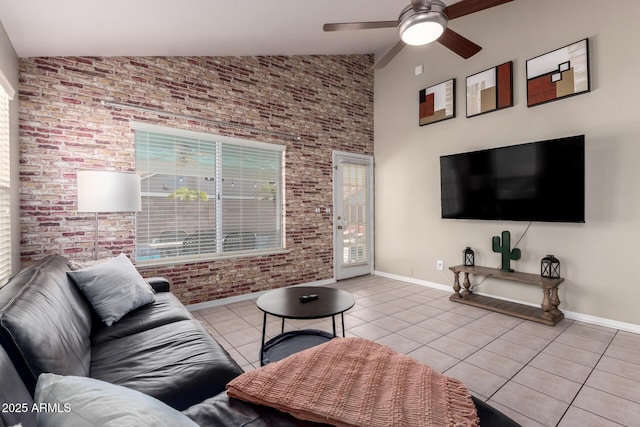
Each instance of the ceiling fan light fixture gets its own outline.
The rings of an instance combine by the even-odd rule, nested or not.
[[[421,22],[408,26],[401,35],[401,38],[405,44],[417,46],[429,44],[438,39],[444,31],[444,27],[440,23],[427,21],[425,22]]]
[[[444,12],[445,5],[437,0],[432,0],[430,9],[416,11],[410,6],[404,9],[400,16],[400,23],[398,27],[400,37],[405,44],[417,46],[428,44],[438,39],[444,31],[448,23],[448,19]]]

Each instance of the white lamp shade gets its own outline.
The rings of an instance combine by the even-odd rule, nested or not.
[[[78,212],[132,212],[141,210],[141,181],[140,176],[134,173],[107,171],[77,171],[77,192]]]

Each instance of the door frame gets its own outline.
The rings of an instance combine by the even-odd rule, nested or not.
[[[333,173],[332,177],[333,183],[333,240],[334,280],[341,280],[368,274],[373,274],[374,270],[375,239],[374,228],[375,221],[374,202],[374,157],[371,155],[366,155],[334,150],[332,154],[333,163],[332,166]],[[341,192],[338,188],[337,176],[339,162],[345,159],[347,160],[352,159],[353,163],[360,164],[365,164],[369,166],[369,173],[367,179],[369,184],[367,213],[369,218],[369,225],[366,229],[366,234],[368,255],[367,269],[362,268],[358,269],[356,274],[350,275],[339,274],[345,269],[339,267],[344,256],[342,245],[342,237],[342,233],[338,233],[338,210],[335,208],[341,204],[338,201],[338,196]]]

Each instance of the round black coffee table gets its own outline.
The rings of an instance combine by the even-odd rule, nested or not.
[[[344,312],[354,306],[355,302],[354,296],[345,291],[329,287],[299,286],[278,289],[267,293],[259,297],[257,301],[257,306],[264,314],[263,319],[262,342],[260,353],[260,361],[263,366],[266,332],[267,314],[282,318],[281,335],[284,335],[284,327],[285,319],[316,319],[332,317],[333,337],[337,336],[335,316],[341,314],[343,336],[345,336],[344,317]],[[291,334],[291,338],[301,342],[304,333]],[[291,341],[278,336],[282,346],[286,340],[290,346]],[[304,302],[304,296],[313,296],[308,301]],[[311,331],[315,337],[318,331]],[[293,346],[298,352],[301,348]],[[309,336],[306,341],[309,342]]]

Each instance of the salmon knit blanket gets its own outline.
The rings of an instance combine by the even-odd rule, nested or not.
[[[300,352],[279,361],[241,375],[227,384],[227,392],[229,396],[253,403],[272,407],[301,419],[340,426],[393,427],[479,426],[476,409],[465,385],[457,380],[435,372],[428,366],[408,356],[395,352],[390,348],[362,338],[336,338],[326,343]]]

